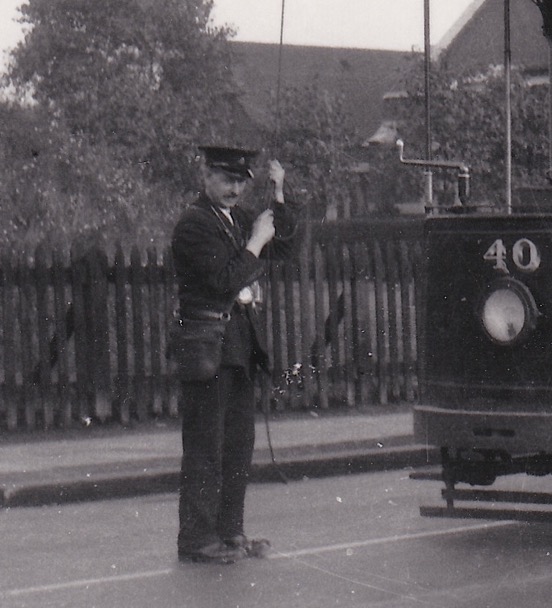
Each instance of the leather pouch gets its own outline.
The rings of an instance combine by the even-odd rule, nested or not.
[[[216,374],[221,364],[222,342],[227,319],[213,320],[180,319],[174,318],[169,328],[167,351],[167,356],[175,374],[183,381],[206,381],[212,379]]]

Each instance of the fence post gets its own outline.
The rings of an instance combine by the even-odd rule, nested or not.
[[[163,275],[164,293],[164,318],[163,323],[165,340],[163,354],[165,356],[166,350],[169,324],[177,307],[178,298],[176,292],[176,284],[172,253],[169,246],[164,253]],[[164,367],[166,371],[167,384],[166,387],[166,400],[168,404],[168,411],[170,416],[177,416],[179,411],[180,383],[177,376],[171,373],[166,357],[164,357]]]
[[[161,349],[160,326],[160,315],[162,312],[160,293],[160,274],[158,264],[157,253],[155,249],[149,248],[147,252],[147,278],[149,293],[149,313],[151,376],[151,389],[152,413],[160,416],[163,412],[163,403],[160,384],[161,376]]]
[[[405,242],[401,240],[400,245],[400,274],[402,313],[403,337],[404,335],[403,346],[404,370],[406,399],[410,402],[414,400],[415,394],[413,377],[415,373],[413,357],[415,350],[415,338],[413,330],[411,303],[411,287],[413,283],[412,258],[412,251],[409,250]],[[415,311],[415,302],[412,302]]]
[[[314,253],[315,316],[315,339],[312,356],[313,360],[313,364],[317,371],[319,398],[319,404],[321,409],[328,409],[329,405],[329,397],[328,392],[329,388],[326,351],[325,334],[325,317],[324,294],[324,287],[323,256],[319,244],[316,243]]]
[[[286,351],[287,367],[288,370],[297,369],[297,373],[301,373],[296,364],[300,364],[297,341],[297,332],[301,330],[296,324],[296,309],[295,286],[297,275],[297,269],[295,265],[290,262],[286,262],[283,267],[284,304],[285,322]],[[289,384],[288,397],[288,407],[296,410],[300,402],[299,387],[296,381]]]
[[[54,302],[55,333],[50,344],[50,366],[57,364],[58,372],[59,418],[61,426],[66,427],[70,426],[72,419],[72,412],[69,388],[69,369],[67,353],[67,343],[74,330],[74,311],[71,306],[67,306],[64,256],[59,250],[55,250],[52,255],[52,279]]]
[[[355,245],[355,254],[353,258],[354,273],[357,278],[355,293],[358,304],[356,308],[356,323],[358,327],[358,350],[359,396],[360,404],[367,404],[373,400],[375,382],[373,344],[373,329],[372,316],[375,312],[373,304],[374,296],[373,284],[374,278],[372,259],[368,252],[368,244],[358,241]]]
[[[36,325],[34,315],[36,308],[33,296],[31,256],[25,255],[22,262],[19,266],[19,284],[21,291],[19,316],[21,329],[21,345],[23,388],[22,394],[23,400],[23,413],[25,428],[33,430],[36,426],[36,413],[38,409],[38,389],[33,381],[34,369],[34,362],[33,337]]]
[[[1,408],[5,411],[7,430],[14,430],[18,427],[17,387],[15,349],[15,330],[17,321],[16,310],[16,305],[14,297],[14,275],[13,258],[5,254],[2,258],[1,280],[2,296],[2,309],[3,313],[2,320],[4,380],[3,402]]]
[[[313,379],[312,370],[314,370],[311,359],[311,349],[313,340],[312,323],[313,310],[311,307],[311,275],[312,243],[312,229],[310,217],[310,200],[307,199],[306,206],[307,214],[305,236],[299,256],[299,295],[300,299],[301,341],[301,360],[303,368],[303,383],[304,387],[303,394],[303,407],[308,408],[312,407],[313,393]]]
[[[89,331],[89,359],[88,363],[91,370],[91,375],[93,394],[93,413],[102,422],[112,415],[111,398],[111,380],[109,334],[108,299],[107,266],[107,254],[98,247],[94,247],[88,251],[86,258],[89,271],[89,281],[85,286],[87,293],[85,297],[85,303],[89,303],[88,325]]]
[[[425,331],[426,333],[424,312],[427,294],[424,273],[424,268],[425,262],[421,244],[417,242],[413,250],[413,265],[415,285],[415,292],[416,314],[415,318],[416,326],[415,331],[417,351],[417,367],[416,365],[417,376],[418,398],[423,397],[421,393],[420,387],[424,386],[425,362],[426,355],[425,350]]]
[[[90,352],[88,342],[87,309],[88,303],[85,304],[85,299],[88,295],[89,290],[85,287],[88,282],[88,269],[83,254],[77,250],[77,246],[73,246],[71,252],[70,267],[72,298],[74,321],[75,372],[76,378],[76,415],[82,422],[90,413],[90,408],[92,400],[91,371],[89,367]]]
[[[39,387],[41,402],[40,414],[42,418],[42,424],[45,429],[51,428],[53,424],[52,384],[51,380],[50,357],[48,327],[49,312],[48,299],[48,287],[50,280],[48,265],[49,257],[44,247],[40,246],[36,248],[35,257],[36,312],[37,316],[38,360],[37,374],[33,380]]]
[[[348,407],[354,407],[356,403],[356,397],[357,393],[356,389],[357,373],[358,368],[357,364],[355,344],[356,340],[355,335],[355,317],[356,311],[354,310],[356,302],[355,297],[355,284],[356,282],[352,267],[349,243],[342,243],[343,274],[343,329],[344,351],[345,399]]]
[[[116,247],[114,262],[115,302],[117,351],[117,373],[115,379],[115,387],[116,395],[115,400],[116,414],[121,424],[128,424],[130,420],[130,406],[131,396],[130,391],[128,346],[129,346],[127,322],[127,294],[126,290],[127,276],[125,264],[125,256],[120,241]]]
[[[341,402],[344,393],[345,381],[344,364],[339,342],[339,327],[343,318],[344,310],[344,296],[342,278],[343,273],[341,251],[334,241],[328,241],[325,247],[327,275],[328,301],[329,307],[325,333],[325,340],[329,345],[331,356],[330,377],[331,381],[330,388],[331,396]],[[341,293],[338,292],[341,283]]]
[[[379,397],[379,403],[386,406],[388,402],[388,375],[387,370],[388,358],[388,334],[386,331],[386,308],[389,302],[386,302],[385,283],[385,268],[381,248],[377,239],[374,243],[374,254],[376,301],[376,331],[378,383]]]
[[[388,241],[386,245],[387,290],[388,297],[387,301],[388,309],[388,330],[390,361],[389,370],[391,395],[395,401],[399,401],[401,394],[401,388],[400,369],[399,365],[400,357],[398,325],[397,296],[400,292],[399,274],[398,263],[396,257],[396,247],[394,241]]]
[[[282,376],[284,372],[284,361],[282,349],[282,331],[281,312],[280,285],[282,273],[280,264],[276,261],[272,261],[269,266],[269,278],[268,282],[270,295],[270,306],[272,326],[271,328],[272,338],[273,384],[277,392],[275,397],[277,409],[282,409],[278,402],[281,400],[287,400],[288,393],[279,389],[284,381]],[[288,406],[287,401],[283,404],[283,410]]]
[[[144,334],[143,297],[142,291],[144,271],[142,267],[140,251],[135,245],[131,252],[131,267],[130,271],[132,302],[133,337],[134,353],[134,390],[136,405],[136,414],[139,420],[145,420],[147,413],[148,396],[146,390],[145,347]]]

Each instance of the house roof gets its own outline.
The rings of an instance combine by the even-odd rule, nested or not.
[[[297,88],[316,82],[322,90],[343,94],[345,107],[362,139],[366,140],[376,133],[381,125],[393,118],[393,94],[400,95],[399,88],[414,65],[418,70],[420,53],[399,51],[284,45],[282,49],[281,86]],[[444,62],[449,69],[457,73],[484,71],[491,65],[503,64],[504,60],[504,0],[474,0],[433,51],[432,57]],[[240,101],[247,117],[257,124],[267,125],[270,130],[275,118],[274,97],[278,82],[279,44],[272,44],[232,41],[231,45],[235,55],[234,75],[241,92]],[[541,73],[548,67],[548,44],[542,33],[542,18],[538,7],[530,0],[510,0],[512,62],[530,71]]]
[[[440,50],[440,58],[451,71],[460,74],[464,72],[483,71],[490,65],[504,64],[504,0],[475,0],[444,40],[448,47]],[[537,71],[546,70],[548,65],[548,44],[542,32],[542,16],[537,6],[530,0],[510,0],[511,45],[512,63],[528,70]]]
[[[380,125],[384,112],[384,94],[394,89],[408,71],[412,63],[413,53],[392,51],[285,45],[282,49],[281,87],[300,87],[317,82],[321,89],[344,94],[344,105],[362,137],[370,136]],[[231,42],[236,59],[235,78],[243,93],[241,101],[247,112],[257,123],[271,125],[274,119],[274,94],[277,88],[279,53],[279,44]]]

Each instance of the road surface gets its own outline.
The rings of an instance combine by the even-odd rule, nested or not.
[[[249,486],[247,522],[249,535],[270,538],[274,549],[269,559],[243,561],[233,565],[179,564],[176,557],[177,498],[174,494],[40,508],[16,508],[1,510],[2,548],[0,559],[0,607],[5,608],[156,608],[328,608],[338,606],[350,608],[519,608],[549,608],[552,604],[552,525],[468,520],[448,520],[420,518],[417,507],[438,494],[438,484],[411,480],[406,471],[394,471],[274,484]]]

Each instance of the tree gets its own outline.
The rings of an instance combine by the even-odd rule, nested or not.
[[[0,247],[21,250],[35,247],[39,243],[64,245],[80,234],[101,230],[107,239],[128,235],[132,238],[144,216],[149,192],[143,185],[139,170],[135,168],[133,180],[132,167],[117,164],[107,150],[90,146],[81,138],[75,136],[39,106],[24,107],[6,103],[0,106],[0,157],[2,161],[0,168]]]
[[[194,179],[194,156],[197,143],[229,135],[224,130],[235,115],[236,93],[230,73],[231,55],[227,39],[231,32],[228,28],[214,28],[209,21],[213,0],[30,0],[19,9],[30,32],[14,52],[9,80],[23,98],[32,97],[33,105],[25,110],[9,110],[34,115],[35,126],[43,135],[35,138],[39,147],[37,157],[50,159],[51,164],[64,167],[64,173],[41,171],[33,177],[43,180],[26,199],[36,201],[40,191],[56,192],[56,201],[50,200],[48,214],[58,216],[46,225],[33,226],[45,239],[55,234],[69,237],[85,225],[136,235],[142,228],[161,234],[167,231]],[[16,189],[12,188],[2,207],[14,210],[22,203]],[[23,166],[13,157],[10,170],[14,181],[24,176]],[[68,224],[74,210],[73,224]]]
[[[232,110],[228,101],[235,93],[227,69],[231,61],[226,39],[229,30],[212,28],[209,23],[212,0],[89,0],[31,0],[22,7],[23,20],[33,27],[25,41],[15,52],[15,64],[10,74],[15,86],[30,87],[37,102],[62,118],[73,133],[86,136],[92,144],[105,143],[120,156],[141,164],[146,177],[154,181],[180,177],[182,162],[199,135],[215,134]]]
[[[198,188],[195,156],[198,143],[227,143],[250,146],[249,119],[242,108],[234,79],[230,28],[214,28],[210,21],[213,0],[28,0],[21,8],[22,20],[28,25],[28,35],[15,51],[8,83],[18,91],[20,100],[33,100],[24,107],[6,106],[6,116],[25,116],[25,122],[6,120],[24,140],[33,142],[34,155],[12,155],[9,146],[0,143],[6,161],[0,171],[3,184],[2,215],[13,219],[15,228],[5,236],[14,244],[43,242],[67,243],[84,231],[99,231],[109,240],[122,239],[166,243],[181,207],[192,199]],[[318,216],[325,216],[338,200],[348,197],[347,148],[354,135],[347,122],[340,98],[331,96],[316,85],[283,93],[279,156],[290,163],[302,184],[318,202]],[[255,144],[271,138],[261,125],[253,125],[258,134]],[[39,209],[40,213],[27,213],[21,222],[21,209]],[[252,194],[257,196],[264,186],[258,179]]]
[[[430,77],[433,153],[435,159],[463,161],[470,167],[472,198],[475,203],[487,203],[499,207],[505,204],[505,135],[506,131],[505,102],[505,82],[502,66],[492,67],[484,74],[475,74],[459,77],[435,66]],[[514,189],[530,186],[544,186],[547,160],[547,88],[542,86],[528,86],[520,69],[512,71],[511,105],[512,109],[512,184]],[[407,98],[402,108],[400,119],[400,133],[407,144],[407,157],[424,158],[425,130],[425,102],[421,67],[416,72],[420,77],[409,84]],[[437,200],[450,205],[454,200],[455,174],[450,172],[441,174],[437,173]]]
[[[321,89],[316,80],[312,84],[300,89],[296,88],[289,88],[283,91],[281,103],[281,122],[278,135],[279,145],[278,155],[293,166],[295,175],[316,205],[314,216],[334,219],[338,205],[342,205],[350,196],[347,186],[350,180],[351,158],[346,154],[357,137],[349,117],[344,110],[342,97],[333,95]]]

